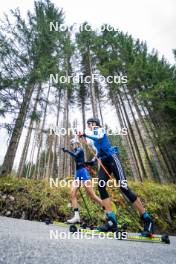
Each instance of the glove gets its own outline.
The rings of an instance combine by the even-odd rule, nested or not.
[[[81,131],[78,135],[80,138],[85,137],[86,137],[86,134],[85,133],[81,133]]]
[[[62,149],[63,152],[67,152],[67,150],[65,147],[63,148]]]

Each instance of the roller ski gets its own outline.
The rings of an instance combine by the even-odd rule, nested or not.
[[[144,230],[140,233],[131,233],[127,232],[128,225],[126,223],[121,225],[118,224],[114,212],[110,212],[106,214],[107,218],[106,222],[102,225],[91,229],[89,227],[81,226],[79,227],[75,225],[70,225],[69,230],[72,233],[76,232],[80,232],[91,235],[98,236],[111,237],[117,240],[135,241],[144,242],[161,243],[170,244],[170,240],[168,235],[164,235],[156,234],[154,232],[154,225],[153,221],[147,212],[144,213],[142,217],[141,216],[144,226]]]
[[[117,225],[116,230],[103,232],[98,230],[100,228],[98,227],[93,227],[92,229],[88,226],[83,226],[73,225],[73,224],[69,226],[69,232],[73,233],[78,232],[83,233],[88,235],[93,236],[108,238],[110,237],[116,239],[116,240],[127,241],[144,242],[155,243],[159,243],[170,244],[170,240],[168,235],[165,234],[165,235],[146,233],[135,233],[127,232],[127,224],[119,225]]]

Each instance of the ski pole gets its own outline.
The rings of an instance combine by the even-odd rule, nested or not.
[[[79,190],[81,196],[86,209],[90,220],[92,223],[92,218],[88,207],[85,200],[83,195],[80,189]]]

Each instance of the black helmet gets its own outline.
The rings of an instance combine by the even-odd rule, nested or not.
[[[93,118],[89,118],[87,121],[87,123],[92,122],[92,123],[95,122],[97,126],[100,126],[100,120],[97,118],[92,117]]]

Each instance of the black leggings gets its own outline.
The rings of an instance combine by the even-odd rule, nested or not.
[[[121,182],[126,180],[125,174],[118,156],[117,154],[113,154],[113,155],[108,157],[102,161],[102,162],[103,165],[111,176],[112,172],[116,180]],[[99,177],[99,182],[98,187],[101,199],[105,199],[109,197],[109,195],[106,189],[106,184],[102,184],[102,180],[103,181],[106,183],[110,178],[102,167],[101,165],[100,168],[98,175]],[[120,188],[123,193],[132,203],[136,201],[137,197],[137,195],[127,186],[129,185],[123,186],[120,185]]]

